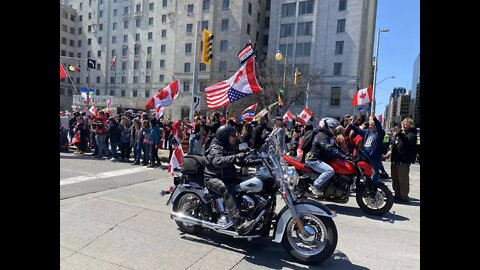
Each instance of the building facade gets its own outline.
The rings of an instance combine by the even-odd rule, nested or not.
[[[83,87],[93,88],[97,96],[113,96],[113,107],[143,109],[148,99],[171,82],[178,79],[180,84],[180,93],[174,105],[166,108],[165,116],[178,119],[189,115],[192,100],[196,26],[198,21],[200,26],[198,30],[199,38],[197,48],[201,48],[202,29],[205,28],[214,33],[212,65],[198,64],[199,74],[198,92],[194,94],[201,97],[200,111],[206,111],[206,102],[203,94],[205,87],[229,77],[240,67],[236,54],[249,42],[257,43],[257,52],[263,54],[265,15],[266,0],[237,1],[229,0],[144,0],[140,1],[136,0],[74,0],[67,4],[77,11],[79,33],[77,37],[78,53],[82,66],[77,83],[79,89]],[[86,70],[86,58],[97,60],[96,69]],[[112,66],[112,59],[116,56],[116,64]]]
[[[396,125],[400,126],[402,120],[408,117],[412,117],[413,112],[412,107],[411,92],[407,93],[406,88],[402,87],[395,87],[392,92],[389,103],[386,108],[385,115],[385,129],[391,129]]]
[[[271,0],[270,9],[266,14],[270,17],[268,37],[268,57],[273,57],[279,51],[284,55],[288,55],[287,63],[296,67],[304,74],[321,74],[320,78],[310,84],[308,105],[315,115],[321,117],[328,116],[339,117],[353,113],[352,98],[357,89],[366,87],[372,83],[372,61],[377,1],[361,0]],[[295,104],[291,111],[298,114],[306,104],[302,101]],[[293,78],[293,73],[286,76]]]
[[[418,55],[414,63],[413,71],[412,86],[412,98],[414,102],[413,116],[416,127],[420,127],[420,55]]]

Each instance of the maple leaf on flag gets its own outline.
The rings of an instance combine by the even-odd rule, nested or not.
[[[361,93],[359,97],[363,99],[364,98],[366,97],[366,93]]]

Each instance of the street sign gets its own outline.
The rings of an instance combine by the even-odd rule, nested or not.
[[[358,107],[358,111],[370,111],[370,107]]]
[[[201,106],[200,100],[200,96],[196,95],[193,95],[193,105],[194,103],[193,110],[196,111],[200,111],[200,104]]]
[[[90,100],[89,104],[91,105],[95,104],[97,106],[101,107],[105,107],[109,106],[106,104],[110,101],[112,105],[114,100],[113,97],[114,96],[90,96]],[[81,95],[73,95],[73,105],[84,106],[85,106],[85,101],[84,103],[85,98]]]

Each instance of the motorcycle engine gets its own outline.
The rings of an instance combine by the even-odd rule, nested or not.
[[[254,209],[256,205],[255,201],[249,196],[247,195],[243,195],[241,205],[242,209],[250,211]]]

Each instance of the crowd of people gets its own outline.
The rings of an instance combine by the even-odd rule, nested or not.
[[[408,118],[402,121],[402,126],[386,132],[373,112],[368,119],[364,111],[355,116],[345,115],[340,121],[329,117],[311,121],[305,124],[294,121],[288,122],[280,117],[273,117],[268,113],[257,121],[238,121],[234,118],[229,119],[217,112],[207,115],[198,115],[191,123],[187,118],[175,121],[161,118],[158,120],[144,112],[134,113],[130,110],[124,113],[111,116],[108,112],[100,111],[94,114],[88,111],[73,113],[68,119],[68,127],[60,124],[60,151],[68,151],[68,146],[76,145],[75,155],[83,155],[87,152],[93,152],[91,156],[101,159],[107,158],[115,162],[128,162],[134,165],[142,165],[154,168],[160,165],[158,149],[168,149],[170,159],[174,148],[181,145],[184,152],[200,155],[205,155],[214,139],[218,129],[225,125],[233,127],[236,132],[236,144],[247,143],[249,147],[259,149],[269,137],[274,137],[284,153],[300,158],[313,169],[321,174],[310,189],[315,194],[333,174],[333,169],[326,163],[333,158],[338,158],[350,161],[357,155],[362,153],[368,156],[374,169],[373,181],[390,178],[383,168],[382,160],[390,159],[393,187],[396,200],[408,201],[409,183],[408,177],[410,164],[415,163],[417,154],[416,143],[417,145],[416,129],[412,119]]]

